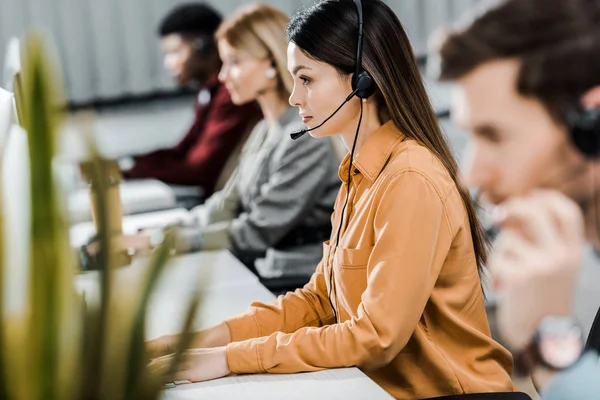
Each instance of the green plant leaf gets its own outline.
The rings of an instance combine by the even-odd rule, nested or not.
[[[5,291],[4,270],[5,272],[4,257],[2,256],[4,253],[4,223],[2,203],[1,201],[2,195],[2,187],[0,186],[0,399],[8,399],[9,397],[7,389],[6,352],[6,341],[5,336],[7,320],[4,305]],[[0,165],[0,176],[2,172],[2,168]]]
[[[179,342],[167,375],[168,381],[175,374],[177,367],[182,361],[184,353],[189,349],[192,340],[194,336],[193,328],[196,316],[197,316],[203,297],[203,291],[198,287],[195,291],[193,297],[187,310],[185,320],[181,330],[181,334]]]
[[[23,90],[22,106],[23,125],[28,135],[31,181],[31,215],[29,319],[28,331],[29,369],[32,381],[37,383],[31,387],[33,399],[62,400],[70,393],[72,384],[63,380],[71,371],[66,370],[71,364],[64,353],[65,335],[77,337],[76,333],[61,328],[77,329],[70,317],[68,308],[76,307],[73,286],[73,261],[68,243],[66,222],[61,212],[54,182],[52,163],[56,149],[57,136],[64,104],[57,77],[50,59],[44,50],[42,34],[32,33],[26,38],[22,80]]]
[[[118,286],[116,259],[119,255],[112,249],[116,226],[115,217],[119,200],[115,182],[111,173],[111,161],[100,158],[90,134],[89,146],[91,155],[88,172],[93,190],[100,251],[98,255],[98,300],[75,294],[74,279],[77,263],[68,241],[68,226],[62,210],[53,169],[57,138],[65,109],[64,98],[51,54],[45,50],[46,42],[40,33],[31,33],[24,43],[23,71],[17,78],[17,105],[20,125],[27,131],[30,168],[31,224],[29,247],[29,265],[6,266],[0,256],[0,399],[25,400],[156,400],[162,387],[160,380],[148,372],[144,338],[147,309],[151,296],[169,259],[173,236],[167,232],[165,243],[156,250],[144,268],[130,267],[123,272],[135,274],[139,271],[142,278],[132,287]],[[5,290],[4,274],[8,268],[28,268],[27,307],[23,314],[7,317],[3,305]],[[201,303],[199,288],[192,301],[183,328],[188,333]],[[180,358],[191,337],[185,334],[176,359]],[[0,255],[6,244],[0,229]],[[0,206],[0,227],[3,215]]]
[[[155,249],[148,263],[148,270],[146,279],[137,302],[137,310],[135,311],[128,359],[129,363],[126,394],[126,398],[135,398],[147,391],[142,388],[143,382],[153,378],[146,375],[146,367],[149,361],[145,350],[145,327],[146,313],[151,295],[170,257],[171,250],[174,246],[174,238],[172,232],[166,232],[165,237],[162,244]],[[157,393],[160,388],[160,381],[156,381],[153,385]]]

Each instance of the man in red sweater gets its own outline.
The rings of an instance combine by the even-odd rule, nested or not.
[[[154,178],[170,184],[200,186],[206,196],[210,195],[229,157],[240,142],[261,117],[260,108],[254,103],[238,106],[232,103],[227,89],[217,79],[221,64],[213,36],[221,21],[221,17],[214,9],[203,3],[191,3],[178,6],[167,15],[159,27],[162,48],[165,54],[164,64],[171,74],[175,78],[183,85],[192,86],[199,89],[195,107],[195,118],[188,132],[178,145],[173,148],[160,150],[147,154],[133,157],[133,166],[123,174],[127,178]]]

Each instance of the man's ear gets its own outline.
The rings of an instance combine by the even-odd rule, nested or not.
[[[582,98],[582,104],[585,109],[596,108],[600,108],[600,85],[593,88],[586,92]]]

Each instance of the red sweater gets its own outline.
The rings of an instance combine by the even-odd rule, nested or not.
[[[228,159],[237,145],[262,116],[258,105],[254,102],[239,106],[234,105],[226,88],[215,77],[209,81],[205,87],[210,93],[210,99],[209,103],[201,104],[196,100],[195,111],[195,118],[188,132],[178,145],[170,149],[159,150],[148,154],[134,157],[135,166],[125,175],[129,178],[154,178],[170,184],[197,186],[203,187],[205,195],[210,195]]]

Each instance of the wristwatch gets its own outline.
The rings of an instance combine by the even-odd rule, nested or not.
[[[542,366],[554,371],[559,371],[570,367],[578,361],[585,347],[585,342],[582,329],[574,318],[567,316],[546,316],[542,320],[537,331],[528,346],[514,355],[515,369],[515,373],[520,376],[526,376],[530,375],[536,366]]]
[[[162,229],[155,229],[149,237],[149,241],[150,249],[154,250],[159,246],[163,245],[167,246],[170,255],[175,255],[177,251],[176,244],[176,238],[172,235],[168,235],[168,232],[173,230],[174,228],[167,226]]]
[[[155,229],[151,234],[149,238],[149,244],[151,249],[153,249],[159,246],[164,241],[165,237],[165,235],[162,229]]]

